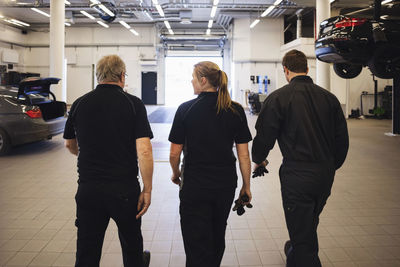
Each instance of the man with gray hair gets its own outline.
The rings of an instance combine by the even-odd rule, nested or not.
[[[124,62],[116,55],[104,56],[97,64],[96,73],[98,84],[95,90],[77,99],[72,105],[65,128],[64,134],[65,144],[71,153],[78,156],[78,190],[75,197],[77,206],[76,225],[78,229],[77,238],[76,266],[99,266],[104,237],[110,218],[114,220],[118,228],[118,233],[122,249],[124,266],[135,267],[149,266],[150,255],[148,251],[143,252],[143,240],[141,232],[141,216],[145,214],[150,205],[151,200],[153,165],[152,148],[150,140],[153,136],[147,117],[145,106],[139,98],[124,92],[126,70]],[[141,189],[137,179],[139,166],[143,182],[143,189]]]

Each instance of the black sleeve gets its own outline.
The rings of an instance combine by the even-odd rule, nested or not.
[[[240,122],[237,133],[236,134],[234,138],[235,143],[239,144],[243,143],[247,143],[252,140],[252,138],[248,125],[246,115],[242,107],[238,105],[237,110],[239,113],[240,118]]]
[[[75,131],[73,123],[73,118],[72,116],[76,108],[77,104],[80,100],[80,98],[79,98],[72,104],[65,126],[63,136],[64,139],[75,139],[76,137]]]
[[[182,109],[180,106],[176,112],[172,126],[169,136],[168,140],[172,143],[177,144],[184,144],[185,142],[185,132],[184,128],[183,119]]]
[[[135,104],[136,115],[135,118],[135,137],[136,139],[145,137],[149,137],[151,139],[153,138],[153,134],[148,120],[147,113],[146,109],[143,103],[140,99],[136,99]]]
[[[346,158],[349,146],[349,139],[346,119],[345,118],[339,102],[337,100],[335,119],[335,168],[338,169],[341,167],[344,162]]]
[[[265,160],[268,155],[270,150],[274,147],[275,142],[279,135],[282,115],[279,103],[276,98],[270,95],[265,101],[259,115],[255,126],[256,130],[256,135],[253,141],[252,150],[252,161],[258,164]]]

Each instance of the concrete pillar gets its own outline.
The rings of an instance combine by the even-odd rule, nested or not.
[[[330,64],[322,62],[323,61],[316,60],[316,84],[330,91]],[[316,23],[317,35],[319,32],[319,26],[322,21],[330,17],[330,0],[316,0]]]
[[[65,40],[65,27],[64,23],[65,19],[65,6],[64,1],[58,0],[51,0],[50,5],[50,50],[49,58],[50,68],[50,76],[63,79],[61,80],[58,85],[52,85],[52,91],[58,100],[62,101],[66,101],[66,65],[64,60],[65,54],[64,48]]]
[[[302,37],[301,29],[302,27],[302,17],[301,15],[297,15],[297,29],[296,38],[298,39]]]

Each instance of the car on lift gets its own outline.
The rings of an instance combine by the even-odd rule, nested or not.
[[[67,116],[66,102],[57,101],[54,94],[50,90],[50,85],[58,83],[60,79],[56,78],[46,78],[32,77],[24,79],[20,82],[18,87],[6,86],[0,86],[0,155],[6,155],[12,146],[48,139],[50,139],[54,136],[63,132]]]
[[[371,18],[339,15],[328,19],[321,22],[320,27],[319,36],[315,43],[315,50],[317,59],[329,63],[333,63],[333,67],[336,74],[340,77],[348,79],[358,76],[361,72],[363,67],[368,66],[370,70],[375,76],[385,79],[393,78],[396,74],[400,73],[400,20],[388,19],[375,20]]]

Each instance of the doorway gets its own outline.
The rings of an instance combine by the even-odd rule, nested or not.
[[[142,72],[142,100],[144,104],[152,105],[156,105],[157,103],[157,72]]]
[[[198,57],[176,56],[167,56],[165,64],[165,106],[178,106],[184,102],[185,102],[196,97],[193,92],[193,90],[191,82],[192,78],[193,66],[197,63],[201,61],[211,61],[215,63],[222,69],[223,60],[221,56]]]

